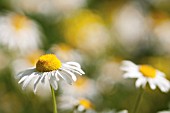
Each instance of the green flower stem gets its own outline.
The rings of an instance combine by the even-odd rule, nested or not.
[[[143,94],[144,94],[144,89],[140,89],[140,91],[136,101],[135,106],[132,113],[138,113],[139,106],[141,102]]]
[[[51,92],[53,100],[53,113],[57,113],[57,107],[55,94],[53,87],[50,85],[51,89]]]

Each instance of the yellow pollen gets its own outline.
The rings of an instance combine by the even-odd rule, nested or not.
[[[62,65],[60,61],[56,56],[57,55],[51,54],[45,54],[47,55],[42,55],[38,60],[36,64],[36,70],[40,72],[48,72],[59,69],[61,66]]]
[[[148,65],[141,65],[139,69],[140,72],[146,77],[155,78],[156,74],[156,69]]]
[[[28,19],[24,16],[20,15],[16,15],[12,17],[12,24],[13,24],[15,29],[18,30],[22,29],[25,25],[27,20]]]
[[[84,99],[80,99],[79,101],[80,105],[84,106],[86,109],[90,109],[94,107],[93,106],[92,103],[88,100]]]

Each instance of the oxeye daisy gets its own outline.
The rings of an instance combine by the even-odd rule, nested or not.
[[[49,82],[51,89],[51,91],[53,99],[54,109],[54,113],[57,113],[57,109],[55,95],[54,90],[57,90],[58,88],[58,83],[57,83],[60,79],[61,78],[68,82],[66,83],[73,84],[71,83],[77,80],[76,74],[83,75],[81,74],[85,74],[81,67],[78,63],[74,62],[69,62],[63,63],[55,56],[57,55],[51,54],[46,54],[41,56],[40,56],[37,62],[36,61],[36,66],[21,72],[17,75],[19,79],[20,79],[18,83],[21,84],[22,84],[22,88],[25,89],[30,82],[33,81],[34,83],[34,93],[35,93],[37,89],[37,85],[40,83],[44,84],[45,82]]]
[[[93,104],[89,99],[85,98],[75,98],[71,96],[61,96],[60,98],[59,96],[60,105],[59,103],[59,108],[67,111],[68,110],[70,111],[71,110],[75,113],[96,113],[94,109],[94,105]]]
[[[57,90],[58,86],[57,82],[61,79],[59,78],[61,78],[68,82],[66,83],[73,84],[71,83],[77,80],[76,74],[77,74],[81,75],[85,73],[84,72],[81,68],[81,67],[78,63],[74,62],[70,62],[62,63],[61,62],[56,56],[57,55],[51,54],[45,54],[40,57],[36,63],[36,66],[28,69],[24,71],[21,72],[17,75],[20,79],[18,83],[21,84],[22,82],[22,88],[25,89],[25,88],[29,83],[32,80],[34,80],[34,92],[36,92],[37,86],[40,81],[41,83],[45,82],[45,79],[48,79],[51,86],[56,90]]]
[[[170,113],[170,111],[158,111],[160,112],[156,112],[159,113]]]
[[[123,64],[121,68],[122,70],[126,72],[124,75],[125,78],[135,78],[137,79],[135,85],[136,83],[136,87],[138,87],[142,86],[143,88],[145,87],[148,82],[150,87],[150,88],[154,90],[158,86],[161,91],[164,92],[168,92],[170,88],[170,82],[165,78],[165,74],[162,72],[149,65],[144,64],[142,65],[137,65],[130,61],[123,61],[122,64]],[[132,113],[138,113],[139,104],[140,104],[142,97],[144,93],[144,90],[141,89],[141,92],[140,92],[135,105]]]
[[[26,50],[32,51],[30,50],[35,50],[39,48],[40,45],[41,47],[41,40],[40,38],[41,34],[38,26],[35,22],[24,15],[13,13],[8,13],[4,15],[0,15],[0,44],[7,48],[11,50],[18,50],[23,53],[29,52]]]
[[[136,86],[137,87],[141,87],[139,86],[145,87],[148,82],[149,84],[149,85],[152,90],[156,89],[157,85],[161,91],[164,92],[168,92],[170,88],[170,82],[165,78],[165,74],[162,72],[149,65],[137,65],[130,61],[123,61],[121,68],[121,69],[127,73],[124,74],[124,78],[137,78],[136,83],[135,82]]]
[[[93,99],[98,96],[98,91],[96,86],[96,82],[89,78],[85,77],[78,77],[77,81],[72,84],[74,85],[70,86],[63,82],[61,82],[62,90],[63,95],[67,95],[75,97],[75,98],[80,97],[84,97],[88,98]]]

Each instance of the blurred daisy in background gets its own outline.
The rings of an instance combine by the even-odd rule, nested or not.
[[[124,72],[125,70],[124,78],[137,78],[136,83],[136,87],[138,87],[142,86],[144,88],[146,85],[146,83],[149,83],[149,85],[152,90],[156,89],[156,86],[158,86],[161,91],[164,92],[168,92],[170,88],[170,82],[165,78],[165,74],[162,72],[156,69],[149,65],[144,64],[142,65],[137,65],[130,61],[123,61],[122,64],[121,68]]]
[[[78,77],[77,81],[75,82],[70,86],[69,86],[63,82],[61,82],[62,89],[60,90],[62,90],[62,94],[64,95],[68,95],[69,97],[69,95],[76,98],[84,97],[92,99],[94,99],[96,96],[97,98],[98,92],[95,81],[92,80],[92,79],[85,77]]]
[[[65,43],[58,43],[60,44],[56,44],[52,45],[51,49],[49,50],[53,53],[56,54],[56,55],[60,60],[64,62],[71,61],[75,61],[80,63],[80,65],[83,61],[83,56],[81,52],[75,49],[69,45]]]
[[[101,66],[99,70],[99,75],[97,81],[97,86],[99,87],[98,89],[103,93],[109,92],[108,93],[113,90],[115,84],[123,80],[122,76],[121,78],[122,73],[119,68],[120,68],[120,62],[119,60],[114,58],[111,58],[106,60],[102,62],[100,63],[102,64],[98,64]]]
[[[150,20],[152,24],[153,28],[153,30],[152,28],[154,34],[156,38],[160,44],[158,48],[160,52],[166,52],[170,53],[170,49],[168,45],[170,44],[170,37],[169,39],[170,35],[170,17],[165,13],[158,12],[154,12],[154,13],[150,15]]]
[[[101,53],[104,51],[109,43],[108,44],[110,37],[108,31],[105,26],[103,21],[102,20],[98,15],[94,13],[89,10],[83,10],[76,13],[71,17],[66,19],[64,23],[64,30],[63,28],[65,38],[68,43],[74,47],[76,47],[84,51],[89,54],[94,55]]]
[[[30,52],[33,50],[38,49],[41,45],[40,33],[38,25],[32,20],[23,15],[18,14],[14,13],[9,13],[5,15],[0,15],[0,44],[12,50],[18,50],[22,53],[25,53]]]
[[[87,0],[54,0],[55,4],[54,2],[55,5],[56,13],[63,14],[68,14],[66,15],[70,14],[69,15],[73,13],[71,12],[74,12],[81,9],[81,8],[86,6],[87,4]]]
[[[170,113],[170,111],[158,111],[160,112],[156,112],[159,113]]]
[[[59,99],[59,103],[58,105],[59,109],[64,110],[69,110],[74,112],[72,113],[96,113],[94,110],[94,106],[90,100],[85,98],[75,98],[71,96],[61,96],[57,99]]]
[[[112,29],[114,34],[113,35],[117,34],[117,39],[120,43],[122,45],[130,52],[133,52],[136,47],[138,47],[139,43],[141,43],[141,41],[145,41],[146,40],[145,38],[148,31],[148,24],[145,19],[144,14],[143,15],[139,5],[134,2],[131,2],[127,4],[122,6],[118,11],[117,13],[113,15],[113,27]]]
[[[9,66],[11,60],[10,56],[6,53],[5,54],[5,50],[4,52],[1,48],[0,51],[0,62],[1,60],[0,70],[2,70]]]
[[[24,11],[28,13],[35,13],[33,14],[37,13],[45,15],[47,15],[54,14],[52,15],[61,14],[70,14],[70,13],[75,11],[81,8],[82,7],[86,6],[87,2],[87,0],[42,0],[44,1],[38,0],[11,0],[12,7],[15,9],[23,10]]]
[[[55,56],[57,55],[51,54],[47,54],[40,56],[36,63],[36,66],[33,67],[21,72],[16,76],[20,79],[18,83],[21,84],[22,84],[22,89],[25,89],[30,82],[33,81],[34,81],[34,93],[36,93],[39,82],[40,83],[44,84],[46,81],[49,85],[49,86],[51,85],[54,90],[57,90],[58,88],[58,82],[60,79],[61,78],[65,80],[68,84],[72,84],[73,82],[77,80],[77,79],[76,75],[80,75],[84,74],[83,70],[82,70],[80,65],[76,62],[71,62],[61,63],[61,61]]]

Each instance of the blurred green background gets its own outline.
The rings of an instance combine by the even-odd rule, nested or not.
[[[41,32],[40,39],[42,44],[38,49],[44,53],[49,53],[53,52],[64,61],[70,61],[70,60],[79,62],[86,73],[86,77],[95,82],[95,96],[91,97],[87,96],[92,102],[95,107],[95,110],[99,113],[106,110],[113,110],[117,111],[127,109],[131,113],[133,108],[135,105],[135,101],[139,93],[139,89],[135,88],[135,80],[130,79],[124,80],[120,68],[119,68],[122,60],[130,60],[138,64],[149,64],[158,69],[166,73],[166,78],[170,80],[170,46],[169,48],[170,40],[170,0],[72,0],[14,0],[0,0],[0,10],[1,16],[10,12],[23,15],[36,23],[39,27],[39,32]],[[31,91],[25,90],[23,91],[15,78],[15,68],[16,64],[25,65],[19,62],[13,63],[16,59],[26,58],[27,54],[21,55],[19,50],[14,51],[9,48],[5,48],[3,44],[0,51],[0,61],[2,62],[0,68],[0,113],[52,113],[53,107],[51,97],[46,98],[36,95]],[[147,86],[139,109],[139,113],[155,113],[159,111],[170,109],[170,92],[166,93],[163,93],[157,88],[154,92]],[[58,97],[63,95],[62,85],[60,85],[59,89],[56,93]],[[59,108],[59,112],[67,113],[66,112]],[[83,89],[89,93],[88,89]]]

